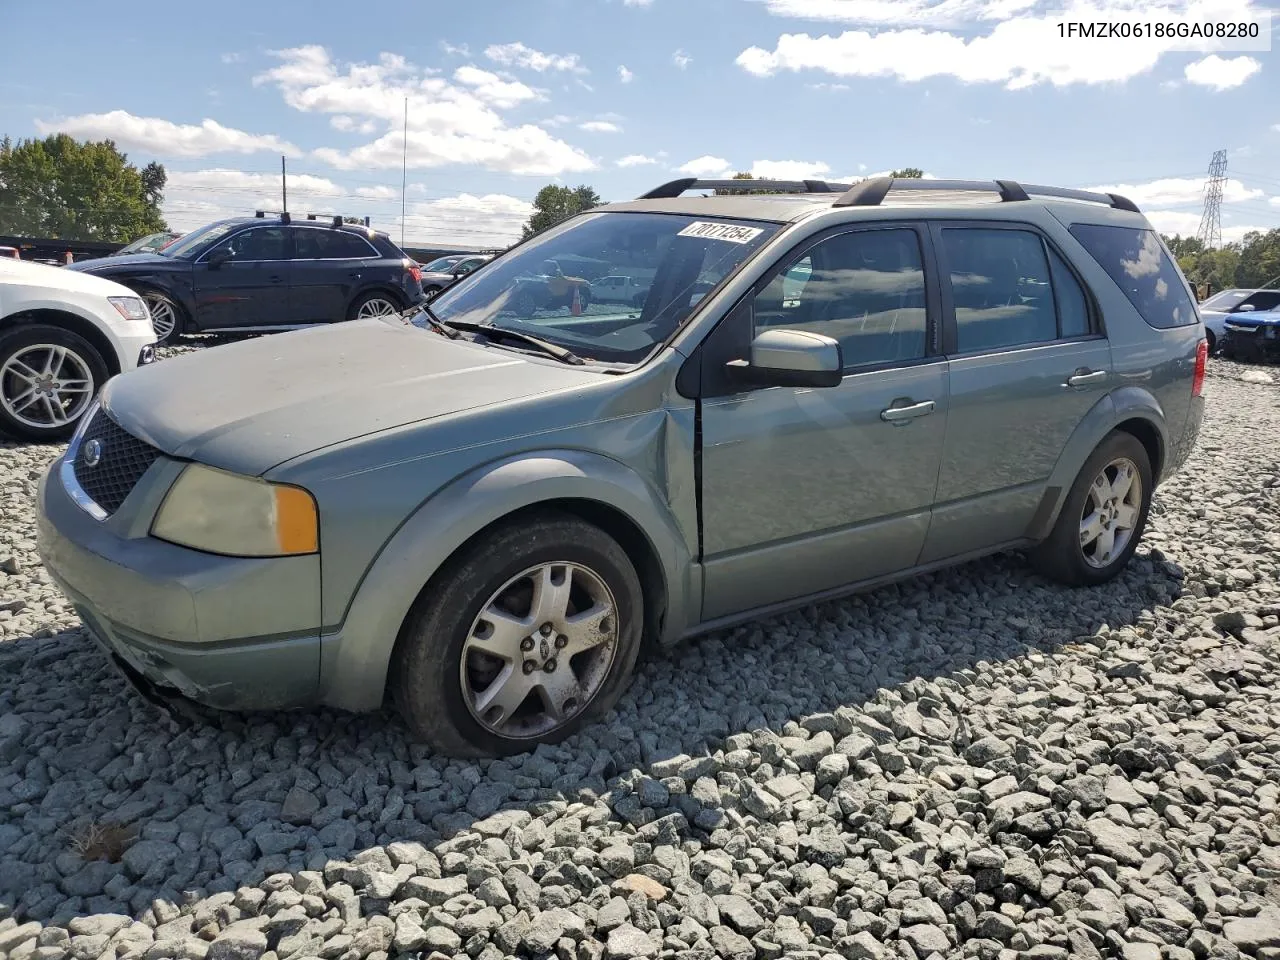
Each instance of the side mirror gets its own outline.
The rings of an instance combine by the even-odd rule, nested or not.
[[[222,249],[214,252],[208,257],[207,262],[209,269],[216,270],[224,264],[232,259],[232,253],[228,250]]]
[[[1236,312],[1252,312],[1257,310],[1257,306],[1254,304],[1241,304],[1236,310]]]
[[[839,385],[843,378],[843,359],[841,344],[832,338],[810,332],[791,329],[764,330],[752,340],[750,360],[732,360],[726,366],[731,376],[741,382],[755,386],[830,387]]]

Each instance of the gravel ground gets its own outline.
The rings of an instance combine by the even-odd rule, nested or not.
[[[409,742],[395,718],[318,712],[218,718],[216,725],[181,727],[153,712],[110,670],[38,564],[32,522],[32,489],[55,447],[0,445],[0,957],[209,958],[559,957],[892,958],[1280,958],[1280,461],[1280,371],[1211,363],[1208,416],[1194,460],[1159,493],[1145,546],[1121,579],[1096,591],[1066,591],[1035,578],[1016,557],[998,558],[714,635],[647,663],[613,715],[561,747],[502,762],[441,761]]]

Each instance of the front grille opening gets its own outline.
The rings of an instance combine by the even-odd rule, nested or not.
[[[104,410],[98,409],[82,437],[73,467],[76,479],[85,493],[109,515],[116,512],[142,476],[160,454],[159,450],[130,434],[113,421]],[[91,451],[96,455],[96,462],[90,465]]]

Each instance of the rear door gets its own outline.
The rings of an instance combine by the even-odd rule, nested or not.
[[[234,329],[275,326],[291,323],[289,272],[293,243],[288,227],[265,225],[241,231],[224,240],[202,255],[193,266],[193,281],[196,305],[196,324],[200,330]],[[229,259],[215,266],[210,265],[210,258],[219,251],[231,254]]]
[[[347,312],[357,289],[375,279],[373,267],[381,258],[377,250],[366,240],[353,232],[332,228],[295,225],[293,229],[297,251],[291,266],[291,288],[295,314],[299,323],[333,322],[347,319]]]
[[[1071,434],[1089,411],[1114,386],[1110,347],[1101,329],[1099,311],[1069,263],[1032,224],[940,222],[931,225],[940,268],[945,349],[949,359],[950,409],[933,520],[920,562],[926,563],[1013,541],[1024,535],[1042,498],[1048,478]]]

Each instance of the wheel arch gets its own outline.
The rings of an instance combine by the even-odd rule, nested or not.
[[[25,324],[45,324],[65,329],[82,337],[96,349],[108,371],[109,377],[121,373],[121,363],[115,345],[96,323],[74,312],[51,308],[35,308],[16,312],[0,320],[0,336]]]
[[[646,636],[664,644],[682,633],[694,592],[689,581],[692,560],[676,522],[659,497],[637,473],[615,460],[582,451],[560,450],[521,455],[482,466],[446,485],[419,506],[381,548],[354,592],[339,632],[322,644],[321,678],[324,702],[349,710],[375,709],[383,703],[392,656],[407,616],[460,551],[499,525],[532,513],[554,509],[577,516],[613,535],[635,565],[645,592]]]
[[[1158,486],[1165,465],[1168,446],[1168,434],[1163,407],[1153,394],[1141,387],[1122,387],[1101,398],[1077,426],[1058,459],[1047,483],[1040,503],[1025,533],[1027,540],[1039,542],[1049,535],[1076,478],[1087,460],[1108,435],[1116,431],[1129,433],[1142,443],[1150,459],[1154,484]]]
[[[397,289],[389,283],[384,281],[376,281],[357,290],[349,302],[347,310],[350,315],[358,303],[371,295],[378,294],[385,296],[401,309],[407,309],[408,302],[403,292]]]

